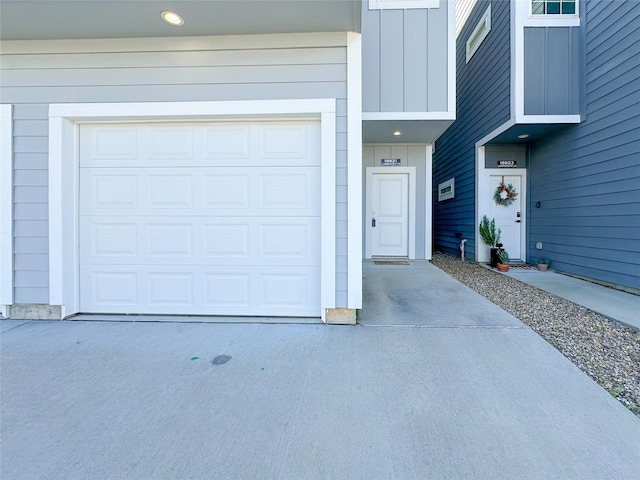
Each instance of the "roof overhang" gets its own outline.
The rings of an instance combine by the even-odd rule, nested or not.
[[[365,120],[363,123],[363,143],[434,143],[439,136],[453,123],[453,120]],[[394,135],[395,132],[400,132],[400,135]]]
[[[0,0],[0,40],[30,40],[120,38],[262,34],[349,31],[361,32],[361,12],[362,0],[81,0]],[[162,21],[160,13],[165,10],[172,10],[184,18],[184,25],[180,27],[170,26]]]

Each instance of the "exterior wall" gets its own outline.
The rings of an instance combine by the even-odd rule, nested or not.
[[[457,12],[467,16],[466,24],[458,26],[460,32],[457,39],[457,119],[436,142],[433,166],[434,247],[455,254],[459,254],[459,244],[462,237],[468,240],[465,253],[468,258],[474,258],[476,248],[475,239],[477,227],[475,220],[475,142],[510,119],[510,3],[503,1],[484,1],[464,0],[457,5]],[[470,61],[466,64],[466,42],[487,8],[491,4],[491,30]],[[455,177],[455,198],[438,202],[437,185]],[[456,233],[463,234],[459,239]]]
[[[363,35],[363,112],[447,112],[448,86],[448,11],[447,0],[440,0],[439,8],[415,9],[395,9],[369,10],[369,1],[363,1],[362,31]]]
[[[48,216],[48,112],[50,103],[143,102],[336,98],[337,102],[336,174],[337,182],[336,231],[347,232],[347,33],[301,34],[225,37],[38,41],[4,42],[2,48],[2,69],[0,79],[2,102],[14,105],[14,279],[14,303],[49,303]],[[347,306],[347,241],[337,243],[336,307]]]
[[[524,33],[524,115],[567,115],[580,113],[580,64],[579,60],[583,52],[580,46],[580,29],[576,27],[525,27]]]
[[[530,189],[529,262],[537,255],[550,256],[554,269],[634,288],[640,288],[640,74],[637,49],[640,42],[640,3],[633,1],[601,1],[584,3],[586,19],[587,105],[586,120],[530,146]],[[543,250],[535,250],[536,241],[543,243]],[[540,202],[540,208],[535,208],[536,202]]]
[[[431,255],[430,245],[426,244],[427,234],[426,236],[427,227],[426,223],[430,217],[431,207],[427,202],[429,193],[427,187],[432,181],[426,181],[427,169],[431,169],[430,160],[427,156],[427,145],[364,145],[362,167],[363,185],[366,185],[366,167],[380,167],[380,159],[385,158],[400,158],[402,167],[416,167],[416,175],[415,210],[413,214],[415,225],[415,238],[409,238],[410,243],[414,243],[416,259],[430,259]],[[368,227],[371,217],[368,212],[364,211],[362,227],[364,233]],[[363,192],[363,208],[366,209],[366,188]],[[363,235],[363,250],[365,250],[364,244],[366,235]],[[391,174],[394,167],[388,167]]]

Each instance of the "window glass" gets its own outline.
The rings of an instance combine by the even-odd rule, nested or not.
[[[576,15],[576,0],[531,0],[531,11],[532,15]]]

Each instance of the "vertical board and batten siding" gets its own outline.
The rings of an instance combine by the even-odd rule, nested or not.
[[[460,238],[455,237],[457,232],[467,239],[466,254],[467,258],[475,258],[475,238],[477,227],[475,223],[475,142],[508,120],[510,115],[510,1],[479,1],[469,0],[457,3],[457,10],[468,17],[457,38],[457,119],[437,141],[433,161],[434,249],[459,254]],[[470,60],[466,64],[466,42],[488,7],[491,3],[491,31]],[[437,185],[451,178],[455,178],[455,198],[438,202]],[[470,5],[474,5],[469,13]]]
[[[448,82],[447,53],[448,25],[447,0],[441,0],[439,8],[423,9],[393,9],[369,10],[367,1],[363,1],[362,32],[362,80],[363,112],[447,112]]]
[[[524,111],[525,115],[574,115],[580,113],[580,71],[580,57],[583,53],[580,47],[580,29],[576,27],[526,27],[524,31]]]
[[[640,42],[640,2],[586,2],[586,96],[587,102],[586,121],[532,145],[530,151],[530,222],[529,251],[533,254],[543,254],[551,258],[554,269],[636,289],[640,289],[640,65],[638,61],[638,46]],[[543,242],[543,251],[535,250],[535,242]],[[539,200],[542,208],[533,208]]]
[[[347,307],[347,136],[346,33],[292,34],[237,37],[185,37],[181,38],[33,41],[3,42],[0,75],[0,92],[3,103],[14,104],[15,205],[14,210],[15,233],[14,292],[15,303],[48,303],[48,109],[50,103],[82,103],[208,101],[337,98],[336,179],[336,212],[337,248],[336,307]]]

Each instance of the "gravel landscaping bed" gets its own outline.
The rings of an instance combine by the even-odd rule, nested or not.
[[[586,308],[484,267],[473,261],[463,261],[452,255],[436,252],[433,256],[432,263],[459,281],[485,297],[529,326],[634,413],[640,417],[640,332],[596,313]]]

